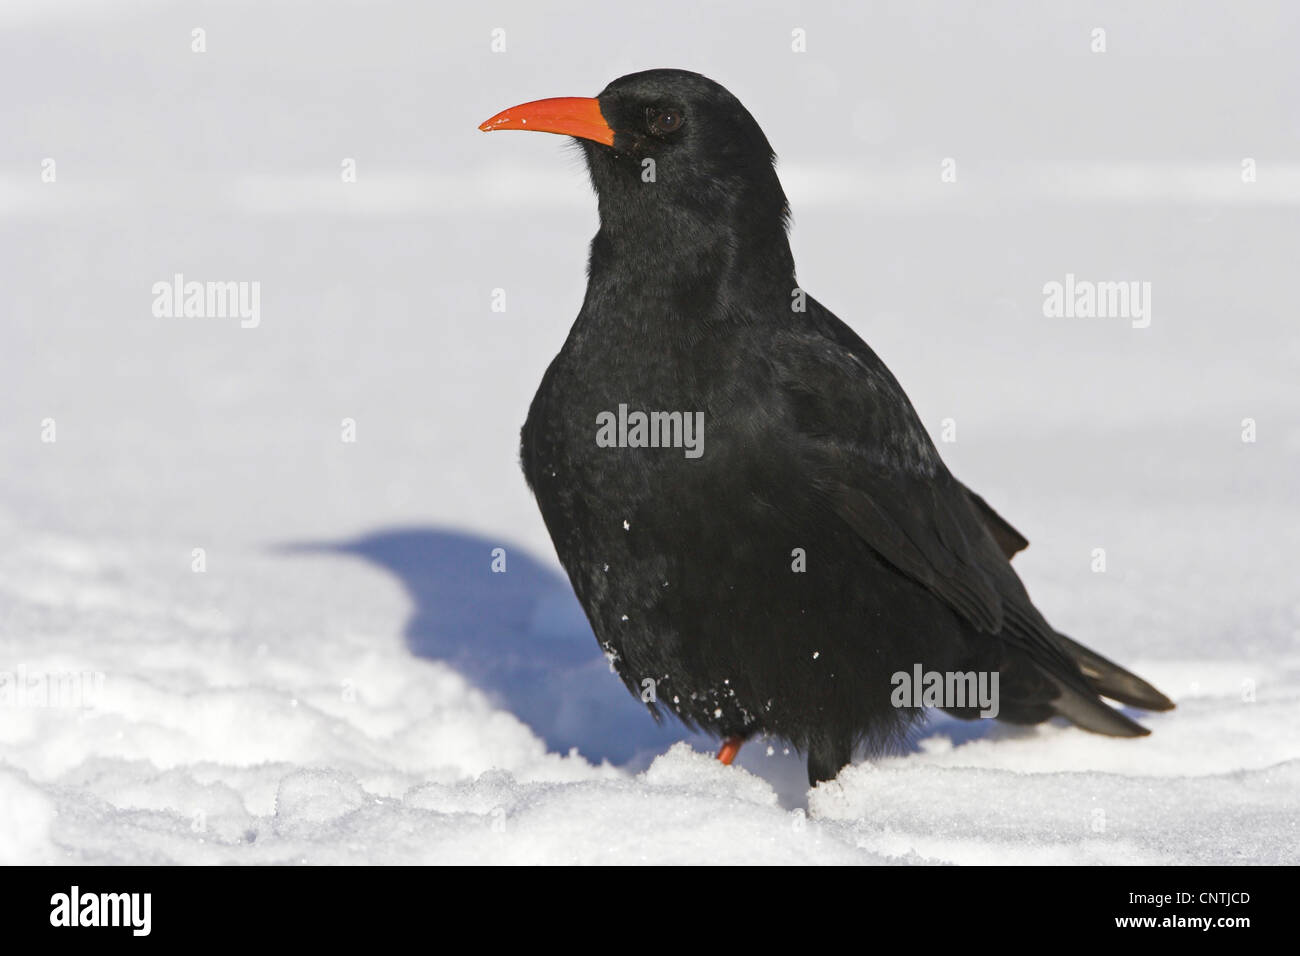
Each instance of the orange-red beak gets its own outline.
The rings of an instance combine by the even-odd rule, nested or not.
[[[480,125],[479,130],[486,131],[509,129],[539,131],[574,136],[613,146],[615,134],[603,117],[596,98],[561,97],[528,102],[502,111]]]

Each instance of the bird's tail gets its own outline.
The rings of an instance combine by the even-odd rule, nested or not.
[[[1076,682],[1063,680],[1054,674],[1047,674],[1059,691],[1051,703],[1052,710],[1081,728],[1099,734],[1122,737],[1146,736],[1150,731],[1100,699],[1106,697],[1124,704],[1148,710],[1164,711],[1174,708],[1173,702],[1150,684],[1120,666],[1063,635],[1056,633],[1059,644],[1077,665],[1086,682],[1087,689],[1079,687]]]
[[[1100,695],[1127,705],[1147,710],[1164,711],[1173,709],[1175,705],[1169,698],[1143,679],[1101,655],[1057,632],[1056,636],[1062,647],[1076,663],[1092,688]]]
[[[1050,704],[1054,713],[1065,718],[1080,728],[1095,733],[1118,737],[1135,737],[1148,735],[1150,731],[1118,710],[1111,707],[1094,694],[1080,690],[1062,681],[1054,675],[1048,675],[1059,691]]]

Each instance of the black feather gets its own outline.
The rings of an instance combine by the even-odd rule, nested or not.
[[[564,347],[546,372],[522,432],[522,463],[557,551],[598,638],[633,693],[655,687],[649,707],[726,738],[770,733],[807,752],[811,781],[832,778],[860,745],[877,749],[901,738],[921,711],[891,703],[891,675],[920,664],[928,670],[996,670],[1002,675],[1003,719],[1033,723],[1059,714],[1089,730],[1124,736],[1146,731],[1098,699],[1100,693],[1147,708],[1173,706],[1153,687],[1055,632],[1035,609],[1008,559],[1028,542],[979,497],[950,475],[898,382],[871,349],[847,326],[798,287],[786,234],[788,211],[767,139],[733,95],[698,74],[660,70],[621,78],[599,95],[600,111],[616,134],[613,148],[583,140],[602,224],[591,246],[587,294]],[[598,415],[632,410],[704,413],[703,455],[688,458],[681,448],[598,447]],[[647,114],[666,107],[685,114],[682,130],[663,137],[644,126]]]

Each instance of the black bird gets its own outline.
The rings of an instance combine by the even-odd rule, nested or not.
[[[719,758],[729,763],[744,740],[757,734],[783,738],[807,756],[810,783],[833,779],[861,746],[874,753],[900,740],[924,710],[894,698],[895,674],[997,672],[1000,720],[1032,725],[1058,715],[1089,731],[1132,738],[1149,732],[1099,697],[1147,709],[1168,710],[1173,703],[1145,681],[1055,631],[1032,604],[1009,559],[1028,542],[980,497],[950,475],[901,386],[875,353],[843,322],[798,287],[787,234],[789,212],[767,138],[735,96],[699,73],[654,69],[621,77],[594,98],[551,98],[507,109],[481,125],[482,130],[523,129],[571,135],[581,144],[599,202],[600,227],[591,244],[586,297],[565,344],[546,372],[522,430],[521,463],[558,554],[599,641],[628,688],[660,719],[662,709],[725,740]],[[973,718],[979,706],[945,698],[946,711]]]

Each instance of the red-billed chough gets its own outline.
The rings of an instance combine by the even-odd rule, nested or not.
[[[1172,701],[1137,676],[1056,632],[1032,604],[1009,559],[1028,542],[983,500],[950,475],[900,385],[874,352],[846,325],[798,287],[787,237],[788,209],[767,138],[747,110],[723,87],[696,73],[656,69],[619,78],[595,98],[549,98],[508,109],[482,124],[482,130],[519,129],[568,134],[582,145],[598,200],[601,227],[591,243],[587,294],[566,342],[546,372],[522,430],[522,464],[560,558],[601,645],[626,684],[659,718],[663,709],[725,740],[719,757],[728,763],[747,737],[772,734],[807,754],[809,782],[833,779],[861,744],[876,751],[899,739],[923,712],[920,698],[898,695],[902,674],[997,674],[998,719],[1030,725],[1058,715],[1089,731],[1117,736],[1142,736],[1148,731],[1099,697],[1146,709],[1169,710]],[[941,696],[934,701],[961,718],[977,716],[976,702]]]

